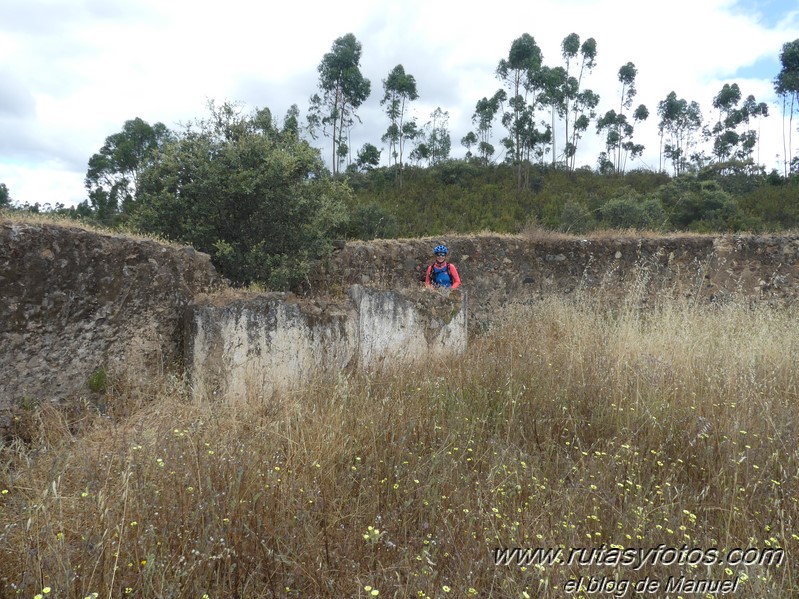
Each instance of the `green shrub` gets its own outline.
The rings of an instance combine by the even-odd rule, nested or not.
[[[627,196],[609,200],[600,210],[604,224],[610,228],[627,229],[657,230],[662,229],[667,217],[659,200],[651,198],[643,200],[638,200],[633,197]]]
[[[380,205],[374,201],[366,204],[358,205],[351,211],[345,230],[347,237],[365,240],[369,240],[377,238],[392,238],[398,235],[399,229],[396,218]]]
[[[101,367],[94,372],[88,379],[87,384],[90,390],[95,393],[104,393],[107,391],[109,382],[107,370],[103,367]]]
[[[139,199],[132,218],[133,224],[141,230],[186,243],[210,254],[221,272],[235,283],[246,284],[257,281],[282,289],[285,282],[295,280],[293,261],[298,263],[325,255],[333,232],[346,221],[346,204],[351,192],[346,182],[329,178],[318,151],[290,129],[278,130],[267,108],[248,115],[240,115],[236,107],[226,104],[218,108],[211,105],[211,117],[188,126],[163,148],[141,175],[138,193]]]
[[[577,202],[571,201],[567,201],[564,205],[560,217],[560,224],[559,229],[564,232],[577,234],[584,233],[593,230],[596,226],[596,221],[592,213],[586,208]]]
[[[744,225],[745,218],[735,198],[725,191],[717,181],[700,181],[693,177],[681,177],[664,186],[659,194],[664,204],[669,210],[669,216],[672,226],[678,229],[685,229],[701,232],[722,232],[741,229]]]

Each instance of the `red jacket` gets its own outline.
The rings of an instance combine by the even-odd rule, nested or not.
[[[460,286],[461,282],[458,271],[453,263],[447,263],[446,261],[441,264],[444,265],[449,265],[449,272],[452,280],[451,289],[455,289]],[[433,265],[434,264],[430,264],[427,269],[425,279],[425,287],[432,287],[431,280],[430,282]]]

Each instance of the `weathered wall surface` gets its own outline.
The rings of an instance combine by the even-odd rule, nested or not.
[[[324,374],[347,367],[355,356],[351,342],[356,334],[353,308],[345,304],[323,305],[311,302],[304,305],[281,294],[244,295],[244,297],[222,299],[211,296],[202,297],[188,309],[185,322],[186,354],[185,362],[190,378],[193,397],[200,398],[253,399],[271,394],[274,390],[291,387],[314,374]]]
[[[356,284],[350,290],[356,309],[358,324],[358,334],[357,341],[359,364],[368,367],[394,362],[410,363],[449,353],[460,353],[466,349],[468,333],[466,295],[459,291],[448,293],[436,293],[416,287],[391,291],[376,291]]]
[[[553,294],[593,293],[599,290],[621,296],[637,285],[644,298],[666,293],[714,301],[735,294],[751,299],[790,303],[799,296],[799,236],[781,237],[747,236],[678,236],[659,238],[547,239],[533,240],[515,236],[485,236],[349,242],[319,268],[313,281],[314,292],[323,293],[358,283],[381,289],[397,287],[418,287],[434,246],[441,242],[447,243],[463,281],[462,288],[468,292],[470,328],[475,333],[486,328],[502,305],[512,302],[526,302]]]
[[[466,334],[484,330],[507,303],[534,301],[546,295],[602,292],[620,296],[636,288],[645,301],[661,293],[721,302],[734,294],[751,300],[790,304],[799,297],[799,236],[678,236],[662,238],[538,239],[490,235],[345,244],[313,273],[311,293],[303,299],[278,294],[206,293],[222,285],[207,256],[186,247],[167,246],[152,241],[99,233],[64,225],[0,220],[0,429],[9,406],[88,395],[87,379],[100,369],[150,379],[167,365],[185,359],[197,383],[198,395],[267,393],[279,386],[357,366],[377,368],[384,364],[409,361],[440,351],[458,351],[466,345]],[[446,296],[422,288],[420,280],[434,244],[445,241],[464,281],[462,291]]]
[[[275,391],[289,389],[318,377],[330,378],[350,368],[378,369],[388,364],[411,363],[435,355],[465,351],[467,339],[465,297],[457,292],[449,295],[418,291],[376,291],[356,285],[351,288],[349,296],[336,299],[301,299],[284,294],[227,293],[202,297],[188,309],[186,319],[186,362],[194,398],[224,398],[229,401],[257,399],[271,395]]]
[[[196,293],[211,288],[219,279],[207,256],[187,247],[171,247],[151,241],[97,233],[75,227],[0,221],[0,412],[24,402],[58,401],[77,394],[88,395],[87,380],[98,368],[135,374],[145,378],[180,355],[183,311]]]

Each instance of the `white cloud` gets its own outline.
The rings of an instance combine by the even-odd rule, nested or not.
[[[774,0],[747,0],[748,12],[732,0],[674,0],[667,4],[646,0],[517,0],[475,9],[460,2],[411,0],[400,3],[359,0],[339,2],[272,3],[140,0],[109,3],[98,0],[0,0],[0,160],[0,177],[17,201],[76,203],[82,199],[86,164],[108,136],[119,131],[126,120],[138,117],[172,127],[205,115],[207,99],[242,101],[249,107],[268,107],[279,120],[294,102],[304,114],[317,82],[316,67],[337,37],[352,31],[363,45],[362,69],[372,84],[372,94],[359,112],[364,122],[353,131],[355,148],[368,141],[377,145],[386,125],[379,104],[384,76],[399,62],[416,78],[420,97],[414,112],[422,123],[437,106],[449,111],[454,153],[463,153],[458,141],[470,128],[475,102],[499,89],[493,72],[514,39],[527,31],[537,40],[547,65],[560,65],[560,42],[569,32],[598,41],[597,67],[584,83],[601,95],[600,112],[616,107],[619,90],[617,71],[630,60],[638,67],[636,104],[647,104],[651,118],[637,130],[635,140],[648,146],[642,164],[658,167],[657,103],[673,90],[681,97],[699,102],[706,119],[711,119],[711,100],[725,82],[738,82],[744,95],[754,94],[758,101],[773,101],[773,72],[756,79],[735,77],[737,70],[777,58],[783,43],[799,38],[799,20],[795,7],[761,21],[752,10],[775,10]],[[761,161],[769,168],[776,166],[773,156],[782,152],[781,113],[772,105],[772,116],[762,123]],[[578,163],[594,166],[602,144],[591,128],[579,150]],[[497,147],[502,127],[497,125],[495,139]]]
[[[83,184],[85,173],[81,174],[71,169],[65,168],[59,160],[45,160],[32,165],[3,163],[0,167],[0,182],[5,183],[14,202],[56,206],[59,203],[67,206],[79,204],[86,196]]]

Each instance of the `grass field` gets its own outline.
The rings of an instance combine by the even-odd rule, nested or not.
[[[271,398],[254,405],[201,404],[189,402],[179,381],[166,378],[157,398],[142,397],[122,384],[111,385],[105,417],[87,407],[66,412],[34,407],[17,424],[28,439],[3,448],[0,466],[0,597],[244,597],[706,597],[727,590],[735,599],[799,596],[799,370],[799,323],[793,310],[731,303],[721,306],[665,301],[643,312],[633,299],[612,309],[597,301],[571,302],[554,299],[507,311],[500,326],[474,341],[465,356],[433,362],[423,369],[342,376],[337,381],[313,383],[301,393]],[[556,554],[499,552],[515,548],[561,549],[560,563],[549,563]]]

